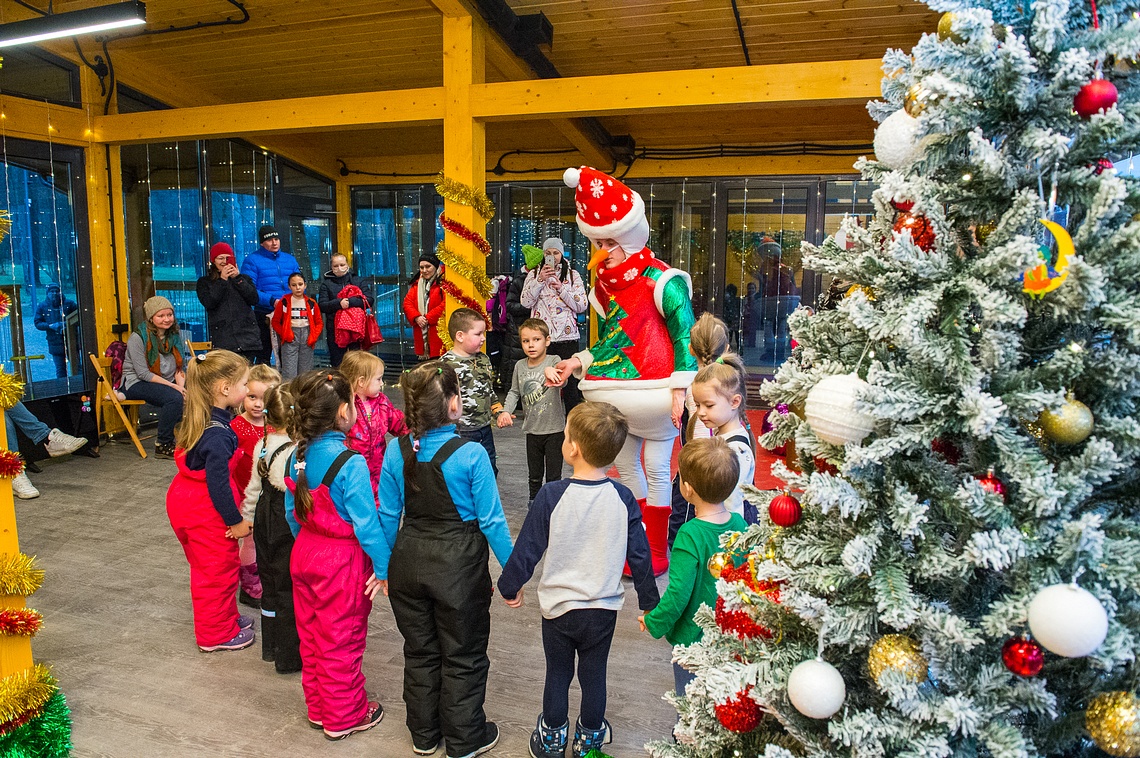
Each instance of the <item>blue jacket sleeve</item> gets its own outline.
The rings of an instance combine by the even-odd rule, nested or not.
[[[352,524],[355,535],[366,553],[372,559],[374,567],[381,558],[386,563],[390,552],[385,534],[381,529],[366,463],[362,455],[353,455],[337,474],[329,491],[334,503],[345,513]]]
[[[467,468],[470,478],[470,484],[477,521],[500,565],[505,567],[512,553],[512,543],[500,497],[495,476],[485,449],[480,445],[465,445],[464,448],[476,450],[474,464]]]
[[[271,309],[273,304],[273,299],[269,293],[263,290],[263,283],[260,276],[261,272],[255,261],[257,253],[247,255],[240,268],[240,273],[249,277],[253,283],[257,293],[257,305],[266,309]]]
[[[227,526],[234,526],[243,520],[235,500],[231,479],[229,463],[236,448],[229,437],[222,434],[209,434],[209,430],[198,443],[203,446],[202,450],[207,489],[213,506]]]
[[[511,555],[498,582],[499,591],[505,599],[513,600],[526,582],[532,577],[534,569],[544,554],[549,543],[550,514],[556,504],[548,495],[548,489],[543,489],[538,493],[527,514]]]
[[[383,460],[377,495],[379,514],[379,522],[386,539],[385,545],[377,546],[377,555],[373,556],[374,570],[376,577],[386,580],[392,545],[394,545],[404,508],[404,486],[403,471],[404,459],[398,444],[393,444],[388,450]]]
[[[621,496],[627,507],[628,516],[627,539],[627,563],[630,569],[640,609],[644,611],[652,610],[659,603],[659,594],[653,572],[649,546],[639,505],[629,490],[623,488]]]

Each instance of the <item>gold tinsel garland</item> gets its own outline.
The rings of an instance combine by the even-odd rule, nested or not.
[[[57,690],[57,684],[48,666],[40,663],[31,668],[12,674],[0,680],[0,722],[9,722],[30,711],[42,708]]]
[[[17,375],[8,373],[0,370],[0,405],[5,409],[11,409],[18,402],[22,399],[25,387],[24,383]]]
[[[448,273],[453,273],[460,277],[471,281],[479,295],[484,298],[489,298],[491,293],[491,282],[485,273],[470,263],[461,259],[441,240],[437,245],[436,255],[447,268]]]
[[[441,171],[437,178],[435,187],[438,194],[446,199],[464,206],[472,207],[485,221],[489,221],[495,216],[495,208],[494,204],[485,192],[447,177]]]
[[[20,553],[0,555],[0,595],[20,596],[26,597],[36,592],[43,583],[44,571],[35,567],[35,557]]]

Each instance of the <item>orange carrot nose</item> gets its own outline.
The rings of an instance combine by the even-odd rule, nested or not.
[[[588,263],[588,270],[593,271],[605,260],[609,253],[604,249],[595,249],[595,250]]]

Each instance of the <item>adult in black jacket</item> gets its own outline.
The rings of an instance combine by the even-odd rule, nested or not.
[[[228,350],[241,354],[252,364],[262,350],[261,334],[253,308],[258,302],[258,293],[251,278],[240,273],[236,265],[232,248],[223,241],[211,246],[207,274],[198,279],[196,287],[197,297],[205,309],[208,318],[210,338],[214,348]]]
[[[64,298],[59,284],[52,282],[47,285],[45,299],[37,308],[34,319],[34,325],[38,329],[46,332],[48,350],[54,361],[57,379],[68,376],[66,363],[65,324],[66,316],[77,310],[77,305],[74,301]]]
[[[509,387],[516,363],[525,357],[522,349],[519,333],[519,328],[523,321],[531,317],[531,308],[521,305],[521,294],[529,270],[525,265],[512,275],[506,298],[507,326],[502,349],[503,353],[501,367],[501,375],[505,386]]]
[[[335,314],[340,310],[354,307],[368,308],[371,301],[371,293],[364,280],[352,272],[346,256],[342,254],[334,254],[330,261],[331,270],[324,273],[319,286],[318,307],[325,316],[326,327],[325,331],[330,361],[332,367],[339,367],[345,353],[352,349],[358,349],[359,345],[350,345],[342,348],[337,345],[335,339]],[[340,298],[339,294],[346,285],[354,285],[362,291],[363,297]]]

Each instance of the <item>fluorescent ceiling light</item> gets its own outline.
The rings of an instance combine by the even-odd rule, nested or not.
[[[145,24],[145,3],[138,0],[130,0],[120,3],[48,15],[36,18],[0,25],[0,48],[57,38],[74,36]]]

